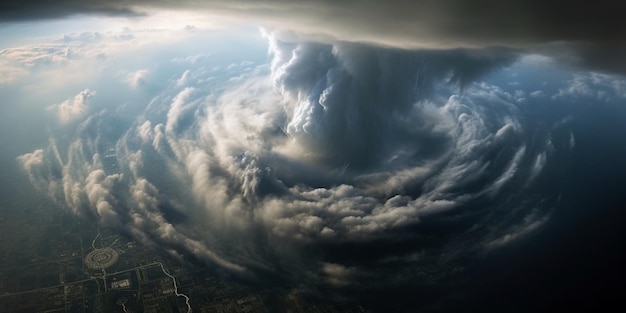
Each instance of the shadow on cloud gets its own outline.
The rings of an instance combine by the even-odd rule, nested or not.
[[[160,93],[134,121],[119,120],[114,110],[88,114],[83,107],[89,102],[67,102],[79,128],[69,141],[52,137],[49,146],[17,158],[35,185],[78,215],[118,228],[144,244],[159,245],[176,256],[191,256],[247,277],[270,275],[294,284],[355,288],[381,287],[418,279],[426,284],[442,281],[460,261],[506,245],[539,228],[549,217],[552,202],[530,190],[554,152],[550,135],[545,129],[530,127],[514,96],[496,86],[476,82],[484,75],[514,62],[516,54],[500,50],[413,51],[344,43],[285,42],[268,33],[272,63],[230,80],[222,91],[210,92],[191,82],[199,77],[191,70]]]

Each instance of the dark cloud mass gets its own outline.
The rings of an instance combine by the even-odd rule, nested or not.
[[[506,246],[541,227],[549,219],[553,200],[529,190],[548,162],[554,150],[550,134],[542,127],[531,127],[516,103],[520,100],[497,86],[476,82],[482,75],[511,63],[516,55],[496,50],[411,51],[346,43],[285,42],[268,33],[272,64],[259,67],[245,77],[234,79],[218,94],[209,93],[191,79],[199,74],[189,69],[159,93],[136,120],[124,119],[114,111],[75,115],[78,131],[73,139],[52,138],[49,146],[17,158],[36,186],[79,215],[119,229],[146,244],[157,244],[174,254],[190,255],[243,276],[272,275],[294,284],[357,288],[362,282],[380,287],[414,280],[419,267],[420,282],[440,281],[459,260]],[[99,94],[86,90],[68,103]]]
[[[557,41],[590,42],[605,42],[620,41],[624,39],[624,21],[618,9],[621,2],[609,0],[597,1],[593,3],[564,1],[506,1],[482,0],[469,2],[460,0],[430,1],[424,0],[414,1],[400,0],[384,1],[329,1],[299,2],[275,0],[271,1],[151,1],[135,0],[81,1],[67,0],[51,2],[29,0],[2,4],[0,8],[3,20],[22,20],[59,17],[75,14],[105,14],[109,15],[137,13],[150,8],[175,9],[201,9],[247,16],[267,21],[274,20],[276,24],[292,25],[296,28],[302,27],[310,33],[320,32],[330,34],[354,35],[358,38],[369,37],[409,44],[422,45],[436,44],[453,46],[458,45],[493,45],[543,43]],[[339,37],[345,40],[351,37]]]
[[[148,14],[157,10],[177,10],[209,13],[213,16],[228,17],[262,25],[266,27],[284,31],[283,36],[327,42],[340,41],[365,42],[378,45],[406,48],[458,48],[504,46],[547,54],[569,65],[587,67],[599,71],[623,73],[623,57],[626,23],[620,12],[620,2],[609,0],[590,2],[552,1],[504,1],[488,0],[470,1],[456,0],[434,1],[425,0],[413,1],[406,0],[378,1],[268,1],[145,1],[141,0],[125,1],[81,1],[65,0],[52,2],[29,0],[3,4],[0,8],[0,21],[6,22],[43,19],[87,14],[117,16],[136,16]]]
[[[0,5],[0,20],[5,21],[15,21],[45,19],[62,18],[74,15],[89,14],[127,16],[138,15],[132,8],[127,1],[77,1],[73,0],[51,3],[50,1],[40,0],[41,1],[17,2],[5,2]]]

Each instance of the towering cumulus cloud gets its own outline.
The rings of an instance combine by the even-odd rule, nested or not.
[[[338,44],[333,46],[321,44],[290,44],[273,40],[272,47],[275,57],[272,68],[275,85],[288,100],[289,121],[286,131],[309,152],[312,157],[336,166],[342,164],[356,168],[373,167],[421,159],[426,155],[435,156],[445,141],[443,132],[433,130],[441,117],[424,114],[423,106],[433,93],[437,83],[444,82],[463,88],[477,77],[491,69],[512,62],[513,55],[491,53],[487,50],[475,55],[467,51],[426,51],[416,52],[399,50],[371,49],[355,44]]]
[[[417,266],[434,279],[446,272],[444,264],[508,244],[541,225],[550,215],[542,196],[531,196],[529,189],[551,158],[551,140],[548,133],[530,127],[516,103],[517,98],[497,87],[476,81],[484,74],[513,62],[516,55],[502,50],[411,51],[346,43],[287,42],[268,34],[272,64],[258,67],[245,77],[232,78],[220,91],[210,91],[202,86],[204,71],[185,70],[185,79],[174,79],[134,122],[121,119],[111,110],[85,117],[71,143],[52,140],[49,147],[17,158],[33,181],[59,203],[84,216],[118,228],[146,244],[158,244],[176,255],[191,255],[238,273],[275,275],[282,278],[348,287],[360,281],[412,280]],[[395,264],[401,268],[389,277],[384,269]],[[462,245],[458,244],[461,238],[471,238]]]

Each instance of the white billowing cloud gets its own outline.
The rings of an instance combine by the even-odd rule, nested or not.
[[[384,154],[387,149],[384,145],[405,144],[404,158],[410,158],[412,153],[420,153],[417,143],[397,142],[421,134],[429,136],[445,136],[444,131],[440,133],[435,129],[440,122],[446,123],[441,116],[427,116],[427,110],[417,112],[415,106],[417,102],[430,96],[436,83],[447,80],[462,87],[469,81],[489,70],[490,66],[500,66],[513,60],[508,56],[493,56],[486,52],[485,59],[469,54],[451,52],[437,58],[430,52],[426,51],[414,53],[400,50],[382,50],[378,54],[359,45],[341,44],[333,46],[314,43],[295,44],[281,41],[271,36],[270,48],[275,57],[272,63],[272,78],[284,97],[288,98],[287,109],[291,117],[285,131],[309,151],[311,157],[323,158],[322,162],[331,162],[339,166],[349,163],[353,167],[367,167],[386,158],[395,157]],[[465,71],[455,71],[455,62],[471,64]],[[395,131],[401,131],[403,136],[396,136]],[[438,59],[427,63],[431,59]]]
[[[70,57],[68,45],[56,44],[52,44],[48,45],[38,45],[5,49],[0,52],[0,57],[22,64],[27,67],[32,67],[40,65],[53,64],[64,64]]]
[[[44,160],[43,149],[37,149],[31,153],[27,153],[22,155],[17,158],[17,160],[28,174],[29,174],[32,181],[38,176],[42,175],[41,171],[45,170],[44,169]]]
[[[138,88],[144,85],[146,82],[148,74],[148,70],[146,69],[142,69],[134,72],[130,73],[126,76],[126,82],[128,82],[130,86],[134,88]]]
[[[134,184],[130,186],[131,197],[130,201],[135,209],[131,214],[134,221],[132,228],[133,232],[145,240],[152,241],[156,238],[163,240],[168,243],[176,245],[182,245],[185,250],[192,251],[199,257],[210,260],[223,267],[236,271],[243,271],[245,268],[227,261],[209,249],[202,243],[197,240],[192,239],[179,232],[172,224],[165,219],[158,206],[162,204],[158,197],[159,192],[157,188],[144,179],[139,178]],[[147,237],[145,235],[153,235]]]
[[[107,175],[102,169],[96,169],[89,173],[85,180],[84,190],[91,206],[96,208],[96,212],[102,222],[108,224],[115,225],[118,221],[118,215],[113,206],[116,206],[116,197],[112,194],[114,185],[120,181],[122,177],[120,174]]]
[[[132,28],[113,29],[97,32],[66,33],[59,37],[43,38],[43,43],[8,48],[0,51],[0,58],[20,64],[28,68],[70,64],[70,63],[89,60],[96,61],[103,61],[107,58],[118,55],[123,55],[143,49],[147,46],[156,46],[166,42],[170,43],[189,38],[185,31],[165,28],[158,29],[146,28],[141,25],[137,25]]]
[[[167,132],[174,132],[179,124],[181,119],[185,113],[193,107],[193,103],[189,103],[190,98],[194,92],[194,89],[190,87],[187,87],[175,96],[172,102],[171,107],[167,114],[167,118],[166,129]]]
[[[87,112],[90,101],[90,99],[97,93],[88,89],[84,90],[72,98],[65,101],[59,104],[51,106],[51,109],[56,111],[59,119],[61,123],[66,123],[74,120],[85,115]]]
[[[153,136],[153,132],[152,125],[150,121],[145,121],[144,123],[139,126],[138,125],[137,131],[139,136],[142,140],[144,142],[148,142]]]
[[[343,286],[359,275],[359,263],[350,265],[305,251],[324,249],[335,243],[403,242],[418,224],[443,215],[460,217],[471,212],[475,202],[510,196],[499,193],[504,187],[528,179],[530,173],[540,172],[544,161],[536,161],[546,145],[532,145],[533,130],[527,128],[517,102],[520,95],[511,94],[496,86],[473,82],[490,71],[510,63],[514,58],[485,51],[458,51],[443,53],[378,48],[344,43],[334,45],[281,41],[269,34],[272,64],[251,69],[246,76],[233,80],[220,91],[211,94],[198,82],[211,74],[193,68],[172,79],[121,136],[111,138],[101,135],[108,119],[114,119],[115,110],[90,116],[80,125],[74,143],[58,157],[56,145],[18,158],[36,184],[46,186],[52,197],[78,213],[124,229],[146,244],[159,244],[171,250],[189,253],[237,273],[258,268],[286,273],[313,272],[329,284]],[[119,169],[108,168],[101,163],[102,146],[114,146]],[[504,232],[511,230],[496,217],[503,212],[496,211],[476,223]],[[477,235],[479,242],[462,248],[466,251],[482,249],[482,241],[494,238]],[[469,231],[470,225],[465,225],[445,235]],[[172,214],[182,216],[179,221],[171,218]],[[511,194],[524,193],[523,187]]]
[[[180,87],[184,87],[188,85],[191,79],[190,76],[191,71],[190,70],[186,70],[176,82],[176,85]]]
[[[155,26],[151,24],[153,16],[140,21],[126,21],[130,27],[106,29],[108,27],[119,27],[119,22],[114,25],[109,21],[103,25],[93,25],[98,31],[72,33],[38,38],[36,43],[8,47],[0,50],[0,86],[20,82],[16,89],[31,94],[36,87],[38,95],[57,97],[60,90],[66,91],[75,88],[84,88],[85,82],[108,98],[123,96],[120,83],[135,89],[143,85],[141,95],[146,95],[154,90],[150,80],[160,80],[159,74],[167,71],[158,65],[164,61],[157,52],[171,45],[180,45],[186,47],[180,51],[201,50],[196,43],[200,41],[220,41],[224,35],[212,29],[203,27],[197,32],[191,33],[170,25]],[[206,57],[189,58],[199,62],[208,62]],[[106,75],[112,81],[100,85]],[[245,35],[252,38],[254,33]]]
[[[201,136],[204,146],[189,149],[187,141],[176,141],[169,136],[168,144],[177,154],[183,155],[195,195],[214,214],[240,226],[247,217],[263,222],[273,235],[311,243],[328,237],[345,239],[377,237],[383,232],[417,223],[421,214],[433,214],[453,209],[474,198],[475,194],[468,193],[454,194],[454,190],[486,177],[488,171],[493,173],[496,168],[482,157],[487,151],[505,148],[511,139],[519,136],[523,130],[517,121],[515,106],[510,103],[515,97],[491,86],[481,85],[469,92],[469,97],[453,96],[443,107],[424,101],[419,108],[413,107],[421,98],[411,98],[414,92],[426,98],[429,93],[429,81],[422,90],[410,89],[406,102],[393,103],[398,107],[383,107],[384,97],[398,93],[377,94],[372,90],[369,98],[348,98],[367,91],[357,89],[369,79],[361,64],[343,64],[342,53],[354,53],[349,49],[314,44],[304,45],[273,42],[275,59],[272,66],[274,85],[282,92],[287,115],[263,101],[269,97],[249,97],[259,85],[250,85],[223,95],[217,104],[209,106],[206,120],[201,123]],[[515,175],[525,154],[525,146],[519,145],[506,166],[499,166],[500,176],[494,177],[493,185],[484,185],[482,193],[489,191],[494,194]],[[430,140],[439,151],[420,151],[419,142],[399,141],[384,137],[386,133]],[[505,116],[491,118],[471,109],[479,105],[474,100],[494,100],[494,109]],[[409,189],[411,184],[422,185],[422,193],[416,195]],[[168,115],[177,117],[178,106],[173,104]],[[326,63],[312,65],[301,58],[310,58]],[[416,158],[420,163],[407,168],[407,160]],[[368,156],[356,151],[368,151],[372,159],[360,165]],[[393,116],[394,110],[405,112],[406,116]],[[351,71],[363,75],[356,81]],[[383,103],[362,104],[373,99]],[[380,200],[380,195],[389,195],[389,200]],[[380,82],[380,76],[373,75],[371,79]],[[377,130],[368,129],[371,124],[378,125]],[[384,141],[397,144],[390,146],[383,145]],[[185,147],[189,153],[176,152]],[[415,120],[425,122],[414,127]],[[310,187],[317,184],[325,187]]]
[[[113,174],[107,175],[103,170],[99,155],[97,153],[92,155],[90,160],[86,159],[83,153],[84,145],[79,139],[70,145],[66,163],[59,157],[57,145],[53,140],[50,147],[47,151],[39,150],[25,154],[17,158],[22,167],[31,174],[30,178],[36,186],[44,186],[50,197],[57,202],[66,206],[73,212],[83,217],[96,218],[104,223],[114,225],[119,223],[117,211],[118,203],[117,195],[113,191],[121,183],[123,174]],[[61,172],[61,177],[56,174]]]
[[[604,102],[623,101],[626,97],[626,78],[616,76],[591,72],[589,73],[583,73],[575,74],[572,79],[568,81],[566,87],[560,88],[556,94],[552,96],[552,99],[577,99],[581,98],[586,99],[590,98],[596,101]]]
[[[67,161],[55,156],[59,151],[54,141],[46,152],[40,149],[16,158],[22,167],[28,172],[33,183],[47,191],[51,198],[80,216],[96,220],[105,225],[121,228],[125,228],[143,243],[166,245],[194,253],[198,257],[214,263],[233,271],[240,272],[246,270],[241,266],[224,259],[210,249],[205,244],[182,233],[164,217],[163,207],[174,210],[175,204],[169,203],[166,198],[161,197],[157,188],[146,180],[136,176],[137,170],[143,166],[141,150],[131,154],[126,160],[132,170],[128,177],[121,173],[107,173],[94,146],[79,139],[72,143],[66,153]],[[88,119],[78,127],[82,129],[98,127],[99,122]],[[120,197],[120,192],[130,195],[126,198]],[[62,172],[59,177],[57,172]]]
[[[595,94],[596,90],[592,89],[585,78],[585,77],[578,75],[571,80],[569,85],[565,88],[559,89],[558,93],[552,97],[553,99],[571,96],[571,97],[584,96],[591,96]]]

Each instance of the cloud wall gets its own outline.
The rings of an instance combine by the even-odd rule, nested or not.
[[[550,159],[550,136],[542,130],[530,129],[518,104],[519,99],[496,86],[477,82],[483,75],[514,62],[515,55],[487,50],[411,51],[346,43],[285,42],[271,33],[267,35],[272,63],[251,69],[241,62],[240,76],[233,76],[220,91],[203,88],[204,73],[191,65],[158,94],[135,119],[123,120],[121,111],[109,110],[78,117],[79,128],[67,143],[52,137],[49,147],[19,156],[18,160],[36,186],[76,214],[117,228],[145,244],[156,244],[168,250],[200,259],[230,271],[254,276],[264,272],[293,281],[301,280],[346,287],[362,279],[385,281],[383,272],[362,276],[378,265],[405,261],[417,252],[425,258],[437,258],[441,248],[463,256],[506,245],[541,225],[549,216],[541,201],[521,204],[506,212],[501,204],[526,196],[527,188]],[[434,222],[452,217],[464,222],[436,228],[435,234],[425,235]],[[348,256],[337,250],[338,245],[361,247],[361,253]],[[509,214],[527,216],[522,224],[502,223]],[[463,246],[452,244],[467,232],[476,237]],[[397,250],[380,250],[385,245],[399,246]]]

